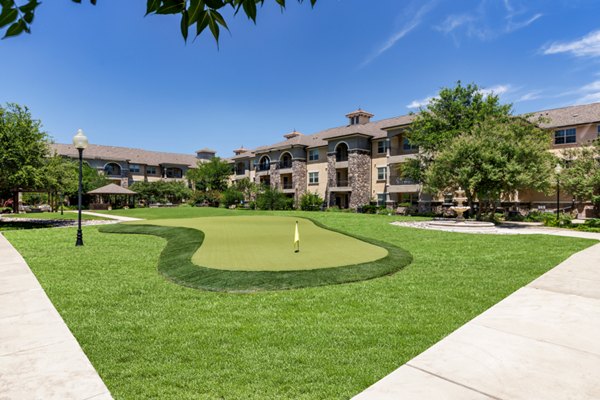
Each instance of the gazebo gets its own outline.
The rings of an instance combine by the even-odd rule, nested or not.
[[[133,205],[133,196],[137,194],[137,193],[133,191],[112,183],[105,186],[87,192],[87,194],[95,196],[95,201],[90,203],[90,209],[112,209],[113,206],[129,206]]]

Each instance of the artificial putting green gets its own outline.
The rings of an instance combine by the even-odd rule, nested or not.
[[[109,233],[155,235],[166,239],[167,243],[159,258],[157,269],[166,278],[181,285],[204,290],[234,292],[292,289],[360,281],[393,274],[412,262],[411,254],[396,246],[369,238],[363,238],[328,229],[322,225],[307,219],[275,216],[232,216],[194,219],[159,220],[143,223],[109,225],[99,228],[100,232]],[[294,253],[293,242],[296,220],[299,224],[301,251]]]
[[[288,271],[327,268],[366,263],[386,257],[388,253],[386,249],[331,230],[320,227],[308,219],[279,216],[229,216],[203,218],[158,220],[150,222],[152,225],[193,228],[204,232],[205,237],[201,247],[192,255],[192,262],[197,265],[216,269],[254,271]],[[300,252],[295,252],[293,243],[296,220],[298,222],[300,237]]]

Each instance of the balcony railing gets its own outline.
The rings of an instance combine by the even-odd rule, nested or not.
[[[270,170],[270,164],[257,164],[256,167],[257,170],[260,171],[266,171]]]
[[[411,185],[418,184],[418,182],[412,179],[395,176],[391,176],[390,179],[390,185]]]
[[[278,165],[280,169],[291,168],[292,168],[292,162],[290,161],[281,161],[283,162],[279,162]]]
[[[339,187],[346,187],[350,186],[350,183],[348,179],[337,179],[334,186]]]
[[[282,189],[293,189],[293,183],[291,182],[287,182],[282,184]]]

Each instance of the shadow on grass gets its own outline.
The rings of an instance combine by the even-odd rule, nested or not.
[[[250,292],[293,289],[361,281],[393,274],[412,262],[412,255],[405,250],[391,244],[368,238],[359,237],[326,227],[318,222],[310,220],[322,229],[328,229],[384,248],[389,252],[386,257],[370,262],[331,268],[290,271],[237,271],[209,268],[196,265],[191,260],[193,255],[202,244],[205,236],[203,232],[197,229],[181,227],[170,227],[151,225],[108,225],[100,227],[99,231],[105,233],[134,234],[154,235],[166,239],[167,243],[159,258],[158,271],[168,279],[183,286],[210,291],[246,293]]]

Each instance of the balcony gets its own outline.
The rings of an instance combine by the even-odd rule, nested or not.
[[[401,177],[397,176],[390,176],[388,191],[390,193],[413,193],[418,192],[422,189],[420,183],[411,179]]]
[[[418,151],[412,151],[410,152],[404,152],[400,154],[390,155],[390,157],[388,157],[388,164],[396,164],[405,162],[410,159],[415,159],[417,156]]]
[[[337,180],[331,184],[330,191],[333,192],[348,192],[352,191],[351,186],[351,182],[347,179],[339,179]]]
[[[295,189],[293,183],[294,182],[284,182],[286,183],[282,183],[281,188],[283,193],[295,193]]]

